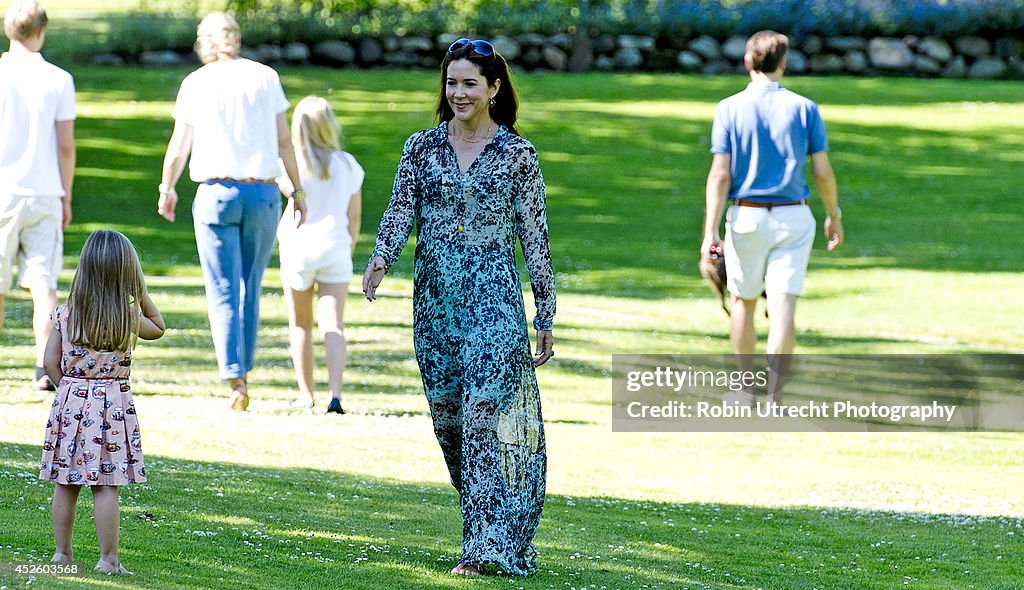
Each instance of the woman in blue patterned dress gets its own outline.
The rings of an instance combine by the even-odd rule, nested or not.
[[[396,261],[415,223],[417,230],[414,277],[414,346],[436,433],[455,489],[459,491],[463,525],[462,555],[452,574],[477,575],[496,571],[523,576],[536,569],[533,541],[545,495],[546,450],[535,369],[553,356],[552,324],[555,311],[555,292],[545,211],[545,189],[535,148],[515,129],[518,103],[505,60],[486,41],[461,39],[450,47],[441,65],[441,89],[436,112],[441,124],[410,136],[404,147],[388,207],[381,221],[374,250],[364,276],[363,291],[371,302],[388,268]],[[536,356],[531,357],[523,294],[514,254],[517,237],[521,244],[537,309],[534,325],[537,333]]]

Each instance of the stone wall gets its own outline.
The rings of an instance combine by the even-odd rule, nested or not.
[[[787,73],[822,75],[892,75],[982,79],[1005,78],[1024,79],[1024,39],[1006,36],[990,39],[974,36],[964,36],[949,40],[935,37],[874,38],[842,37],[794,39],[789,53]],[[514,37],[498,36],[491,41],[508,62],[528,70],[585,71],[676,71],[710,74],[742,73],[745,35],[719,39],[708,36],[668,40],[636,35],[553,35],[526,34]],[[441,35],[434,39],[419,36],[377,38],[367,37],[357,41],[329,40],[311,44],[261,45],[244,49],[245,57],[276,65],[310,63],[335,67],[437,67],[444,52],[459,35]],[[195,63],[195,56],[168,51],[144,52],[137,58],[140,64],[155,66]],[[94,56],[93,63],[125,64],[125,57],[107,54]]]

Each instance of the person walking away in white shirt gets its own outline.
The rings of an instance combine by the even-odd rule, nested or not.
[[[352,257],[359,232],[364,171],[354,157],[340,148],[340,129],[329,103],[323,97],[309,96],[299,102],[293,113],[291,131],[302,185],[306,191],[307,214],[305,223],[297,227],[289,208],[282,218],[277,233],[280,251],[281,277],[289,312],[290,347],[299,387],[299,397],[288,404],[292,407],[313,409],[314,405],[313,354],[312,335],[314,282],[317,288],[317,323],[324,342],[330,400],[326,413],[345,414],[341,401],[342,376],[346,363],[347,353],[343,316],[348,285],[353,275]],[[290,194],[293,189],[287,177],[283,176],[277,180],[283,194]]]
[[[17,0],[10,5],[4,18],[4,31],[10,41],[9,51],[0,56],[0,155],[0,329],[3,325],[4,295],[9,289],[17,266],[20,287],[29,291],[33,300],[33,329],[36,347],[35,387],[39,390],[52,392],[56,388],[43,369],[43,356],[50,331],[50,315],[57,306],[56,288],[63,257],[63,232],[72,220],[72,188],[76,157],[74,134],[75,90],[72,76],[64,70],[47,62],[40,53],[45,40],[48,19],[44,8],[34,0]]]

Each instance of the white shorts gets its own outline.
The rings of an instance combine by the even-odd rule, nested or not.
[[[280,267],[281,279],[284,286],[297,291],[304,291],[312,287],[314,282],[325,283],[350,283],[353,277],[353,265],[350,245],[344,244],[334,248],[323,250],[308,247],[304,244],[300,245],[280,244]]]
[[[762,293],[798,295],[802,292],[816,225],[812,212],[806,204],[767,208],[732,205],[727,211],[726,220],[725,256],[728,288],[729,292],[742,299],[757,299]]]
[[[0,294],[7,292],[11,287],[15,264],[18,268],[19,286],[29,289],[39,287],[56,289],[63,260],[63,204],[59,197],[13,196],[0,194]]]

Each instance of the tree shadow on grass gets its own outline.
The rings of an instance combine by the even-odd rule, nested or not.
[[[1020,82],[940,79],[918,80],[895,79],[891,77],[805,76],[785,76],[783,83],[787,88],[810,97],[821,105],[876,106],[918,106],[966,101],[982,103],[1020,103]],[[707,76],[683,74],[626,74],[595,72],[571,76],[576,88],[582,91],[565,98],[609,103],[669,100],[707,103],[711,106],[727,96],[743,90],[749,82],[749,77],[744,75]],[[560,75],[523,75],[517,79],[524,97],[524,110],[535,109],[537,97],[563,96]],[[601,88],[601,93],[587,92],[587,88]]]
[[[524,128],[540,153],[549,192],[549,220],[557,281],[561,292],[653,299],[707,295],[698,278],[697,263],[712,106],[730,91],[742,88],[736,79],[595,75],[576,79],[577,96],[554,103],[537,103],[523,113]],[[1024,269],[1012,233],[992,230],[1020,224],[1022,212],[1004,205],[1013,199],[1012,181],[1020,167],[1021,141],[985,128],[944,132],[890,124],[870,125],[830,122],[832,153],[847,214],[848,244],[836,253],[823,254],[821,232],[812,262],[815,268],[861,268],[865,258],[875,267],[964,272],[1016,272]],[[79,86],[92,103],[156,100],[168,103],[166,118],[127,106],[113,118],[82,116],[78,122],[80,168],[91,171],[76,182],[76,221],[69,229],[66,250],[73,257],[92,228],[111,224],[134,237],[150,274],[175,273],[184,267],[198,269],[188,204],[194,188],[186,179],[180,186],[179,221],[170,225],[154,213],[162,152],[171,128],[169,114],[175,90],[187,68],[167,72],[81,68]],[[345,128],[366,171],[363,227],[371,233],[387,202],[403,138],[429,124],[434,75],[394,72],[351,73],[317,69],[315,84],[296,69],[283,76],[289,92],[334,88],[330,95],[343,117],[355,114]],[[1013,84],[928,81],[879,89],[873,80],[799,79],[800,86],[823,103],[890,104],[905,105],[985,99],[1015,102]],[[524,75],[523,89],[546,97],[565,85],[564,77]],[[680,104],[663,116],[645,116],[635,93],[639,86],[652,100]],[[399,276],[411,277],[411,243],[393,271]],[[390,92],[396,110],[380,109],[380,92]],[[372,241],[363,238],[355,258],[362,261]],[[594,111],[593,102],[612,101],[611,107]],[[630,108],[614,109],[614,101],[630,101]],[[706,103],[707,117],[693,108]],[[980,146],[986,146],[987,158],[978,157]]]
[[[593,129],[595,113],[573,110],[571,104],[545,123],[558,140],[536,139],[541,157],[575,143],[569,158],[543,162],[550,192],[549,211],[556,270],[565,274],[566,289],[579,293],[629,296],[634,299],[677,297],[693,292],[695,284],[680,279],[699,277],[696,264],[703,212],[703,189],[709,158],[706,154],[711,121],[648,118],[602,113],[600,126],[632,131],[636,139],[596,139],[586,143],[582,129]],[[1015,191],[1012,181],[1021,165],[1021,143],[1005,135],[994,137],[990,130],[944,132],[889,125],[877,126],[831,123],[832,159],[837,171],[847,223],[848,242],[841,250],[826,254],[820,226],[812,259],[816,268],[860,267],[858,259],[869,258],[871,267],[933,271],[986,272],[1017,272],[1024,269],[1012,232],[997,231],[1024,221],[1024,209],[1007,207]],[[995,143],[993,158],[978,158],[978,147]],[[628,152],[606,145],[628,141]],[[821,223],[821,204],[811,203]]]
[[[1019,518],[815,508],[766,508],[757,506],[634,501],[616,498],[549,495],[536,542],[540,553],[538,573],[525,579],[474,579],[472,587],[541,589],[550,587],[780,589],[841,588],[888,589],[910,583],[917,588],[982,587],[995,590],[1010,590],[1024,574],[1024,562],[1013,557],[1021,547],[1006,531],[1022,526]],[[138,573],[135,578],[115,580],[126,587],[165,588],[462,588],[470,586],[446,573],[458,558],[461,527],[455,492],[448,486],[399,482],[307,468],[273,469],[226,463],[207,463],[152,455],[148,457],[149,483],[122,488],[121,558]],[[0,519],[5,529],[0,561],[48,558],[52,542],[48,511],[52,485],[35,480],[37,447],[0,442]],[[83,563],[95,558],[96,547],[88,516],[90,500],[85,493],[77,518],[76,553]],[[92,574],[74,580],[82,588],[104,588],[114,580]],[[56,587],[53,579],[40,577],[32,587]]]

